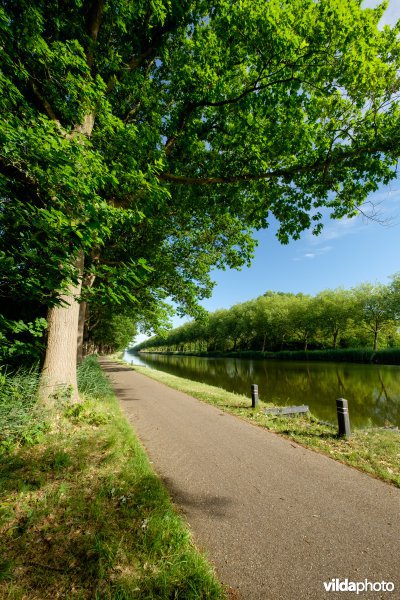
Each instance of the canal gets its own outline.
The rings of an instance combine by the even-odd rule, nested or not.
[[[373,365],[345,363],[237,359],[231,358],[212,358],[142,353],[133,355],[126,352],[124,359],[131,362],[192,380],[205,383],[238,393],[250,395],[251,383],[258,383],[260,399],[282,406],[306,404],[319,419],[336,423],[335,401],[339,396],[348,399],[352,426],[359,428],[373,426],[400,425],[400,367],[388,365]]]

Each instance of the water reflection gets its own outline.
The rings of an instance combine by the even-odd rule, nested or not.
[[[252,383],[258,383],[260,398],[281,405],[308,404],[315,415],[323,420],[336,422],[335,401],[339,396],[348,399],[352,425],[356,427],[381,426],[388,422],[400,426],[400,366],[392,366],[331,363],[236,359],[228,358],[203,358],[199,357],[149,354],[131,355],[127,353],[124,359],[143,365],[193,380],[211,384],[235,392],[250,395],[250,387]]]

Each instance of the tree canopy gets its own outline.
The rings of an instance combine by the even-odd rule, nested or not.
[[[3,0],[0,6],[1,65],[0,122],[0,250],[2,265],[1,295],[8,300],[17,294],[50,307],[64,302],[79,277],[83,283],[82,298],[101,305],[129,304],[150,316],[160,301],[171,298],[187,312],[195,313],[197,300],[211,293],[210,270],[214,267],[239,267],[251,259],[254,246],[252,230],[267,227],[272,214],[280,223],[278,238],[284,243],[309,228],[318,234],[324,207],[336,218],[354,214],[372,190],[395,177],[399,146],[399,27],[377,29],[386,2],[375,9],[362,9],[360,0],[180,1],[74,0],[70,2]],[[77,270],[77,255],[85,255],[84,272]]]
[[[267,351],[350,348],[370,348],[374,350],[394,347],[400,344],[399,323],[400,296],[399,291],[400,275],[396,274],[389,285],[365,283],[349,290],[343,289],[325,290],[314,296],[277,292],[269,292],[257,298],[208,314],[206,319],[190,321],[172,330],[148,339],[135,346],[132,351],[154,351],[206,352]]]

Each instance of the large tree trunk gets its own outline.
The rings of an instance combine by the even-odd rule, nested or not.
[[[77,360],[77,339],[80,304],[76,301],[81,291],[84,258],[82,250],[77,257],[76,263],[79,279],[77,284],[71,284],[66,294],[60,295],[61,305],[50,308],[48,314],[48,336],[46,354],[41,380],[40,391],[40,396],[43,402],[51,404],[57,396],[67,394],[73,402],[79,402],[76,368]]]
[[[81,293],[84,263],[84,252],[80,250],[75,263],[78,274],[78,283],[70,285],[66,293],[58,297],[64,304],[49,309],[48,316],[48,335],[46,355],[42,373],[39,393],[42,401],[50,405],[57,394],[67,390],[72,402],[79,402],[79,397],[77,385],[77,375],[76,371],[78,347],[78,329],[80,306],[76,299]],[[75,126],[73,132],[67,136],[72,139],[81,135],[90,138],[94,126],[95,116],[94,112],[85,115],[81,123]]]

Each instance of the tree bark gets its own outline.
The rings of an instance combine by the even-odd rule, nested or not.
[[[82,301],[79,306],[78,328],[77,341],[77,364],[81,363],[83,359],[83,346],[85,323],[86,319],[87,305],[87,301]]]
[[[333,348],[336,349],[337,347],[337,340],[339,331],[337,330],[335,330],[333,334]]]
[[[77,364],[81,364],[79,363],[82,362],[84,355],[84,350],[85,328],[88,318],[88,306],[86,301],[82,301],[80,304],[79,313],[78,325],[77,348]],[[89,273],[84,276],[82,280],[82,291],[86,289],[90,289],[93,285],[95,280],[95,275]],[[96,252],[95,258],[98,258],[98,254]]]
[[[376,351],[377,349],[378,334],[378,330],[376,328],[374,331],[374,335],[373,350]]]
[[[76,263],[79,279],[77,284],[70,284],[68,292],[59,296],[63,304],[50,308],[48,314],[48,335],[46,355],[41,378],[40,395],[42,402],[51,405],[58,395],[67,393],[72,402],[79,402],[79,397],[77,385],[76,363],[77,359],[77,338],[80,306],[76,299],[80,294],[81,290],[84,259],[83,252],[80,250]]]
[[[266,351],[265,350],[266,340],[267,336],[267,332],[265,332],[263,337],[262,352]]]
[[[75,262],[78,275],[78,283],[69,285],[66,293],[59,296],[63,304],[49,309],[48,316],[48,333],[46,355],[41,377],[39,395],[43,403],[51,405],[59,393],[67,390],[72,402],[79,402],[76,367],[77,367],[78,337],[78,329],[80,306],[76,299],[81,294],[84,264],[84,251],[80,249]],[[73,139],[80,135],[90,138],[95,123],[95,113],[91,112],[85,115],[81,123],[77,124],[67,138]]]

